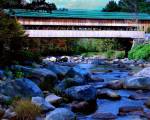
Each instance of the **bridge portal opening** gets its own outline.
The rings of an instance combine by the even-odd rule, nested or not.
[[[96,56],[97,54],[98,53],[102,53],[100,54],[107,52],[111,50],[118,51],[125,51],[125,55],[127,58],[128,54],[128,51],[132,48],[133,40],[134,39],[128,38],[108,38],[34,38],[34,42],[33,43],[36,48],[37,49],[45,56],[54,55],[52,56],[70,55],[80,55],[83,53],[90,53],[90,52],[94,54],[94,52]]]

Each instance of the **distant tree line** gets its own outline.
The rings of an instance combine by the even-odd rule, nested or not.
[[[111,0],[105,7],[102,11],[107,12],[137,12],[146,13],[150,13],[150,2],[148,2],[145,0],[120,0],[118,3],[113,0]]]
[[[44,0],[35,0],[37,1],[33,0],[29,3],[24,4],[26,3],[22,0],[0,0],[0,8],[3,9],[22,9],[37,10],[44,10],[48,12],[51,12],[52,10],[56,10],[57,8],[55,4],[53,3],[48,3]]]

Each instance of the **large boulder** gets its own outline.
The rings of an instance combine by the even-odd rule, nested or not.
[[[43,94],[41,90],[35,83],[28,79],[15,79],[17,80],[5,81],[0,85],[0,93],[7,96],[14,97],[16,96],[25,97],[42,96],[43,96]]]
[[[150,90],[150,78],[148,77],[133,77],[133,78],[125,80],[124,85],[125,88],[130,89],[145,89]]]
[[[62,93],[63,92],[68,88],[73,87],[71,86],[76,86],[83,85],[85,83],[83,78],[77,75],[73,78],[66,78],[58,84],[55,88],[55,90],[56,90]]]
[[[21,66],[14,66],[13,68],[17,70],[19,70],[23,71],[26,75],[27,77],[31,79],[39,85],[43,90],[47,90],[51,89],[51,88],[57,81],[57,75],[53,72],[50,70],[43,68],[33,68]]]
[[[86,101],[92,101],[96,99],[96,89],[90,85],[86,85],[82,86],[77,86],[69,88],[65,90],[65,94],[69,97],[75,100]]]
[[[86,69],[80,67],[80,66],[76,66],[72,68],[71,68],[66,75],[68,77],[72,77],[72,78],[76,75],[78,75],[84,78],[89,74],[89,71]]]
[[[32,97],[32,103],[38,106],[44,111],[54,110],[56,108],[54,106],[49,103],[50,102],[45,101],[45,99],[41,97]]]
[[[32,69],[30,77],[33,79],[38,80],[38,82],[36,81],[40,87],[41,89],[46,90],[50,90],[57,82],[57,75],[53,72],[50,70],[43,68],[34,68],[36,69]]]
[[[146,67],[148,68],[145,68],[139,72],[135,74],[135,76],[144,77],[150,77],[150,67]]]
[[[57,74],[58,77],[61,78],[65,76],[70,69],[71,68],[67,66],[63,66],[54,64],[48,64],[47,69],[51,70],[52,71],[56,74]]]
[[[58,108],[48,114],[47,115],[45,119],[46,120],[74,120],[75,118],[75,114],[69,110],[65,108]]]

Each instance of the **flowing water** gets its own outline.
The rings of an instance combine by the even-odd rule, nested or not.
[[[98,106],[96,112],[107,113],[113,113],[114,115],[118,115],[118,111],[120,107],[127,106],[143,106],[144,110],[150,112],[150,110],[145,107],[144,104],[145,100],[144,99],[136,100],[129,99],[128,97],[131,95],[139,94],[138,91],[132,90],[127,90],[124,89],[120,90],[113,90],[121,96],[121,100],[111,101],[113,100],[105,99],[97,99],[97,104]],[[115,80],[125,80],[130,78],[131,77],[130,73],[132,73],[136,72],[140,70],[140,68],[136,67],[129,70],[127,69],[115,67],[111,65],[101,65],[83,64],[79,64],[78,67],[82,68],[83,71],[88,70],[92,73],[94,73],[94,76],[104,79],[104,83],[107,82]],[[118,120],[145,120],[145,118],[141,118],[137,116],[128,116],[122,117],[118,116],[117,119]],[[91,119],[92,114],[88,115],[82,115],[80,114],[79,120],[92,120],[92,117]],[[149,92],[145,91],[147,92],[142,92],[141,94],[149,97],[150,96]],[[94,83],[94,85],[98,85],[98,83]],[[107,88],[100,88],[103,89],[109,89]]]

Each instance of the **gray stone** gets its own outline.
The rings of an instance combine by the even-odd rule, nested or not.
[[[69,110],[65,108],[58,108],[48,114],[47,115],[45,119],[46,120],[74,120],[75,118],[75,114]]]
[[[0,103],[4,103],[11,100],[11,97],[3,95],[4,94],[0,94]]]
[[[4,81],[3,84],[0,85],[0,93],[7,96],[12,97],[18,96],[23,97],[28,97],[39,96],[43,96],[43,94],[41,90],[35,83],[28,79],[24,79],[26,78],[22,79],[18,79],[9,81]]]
[[[92,115],[92,120],[114,120],[118,117],[117,116],[111,113],[94,113],[96,114]]]
[[[85,82],[83,78],[77,75],[75,76],[73,77],[75,78],[66,78],[59,83],[55,88],[56,90],[60,92],[63,92],[66,91],[64,90],[73,86],[76,86],[83,85]]]
[[[150,78],[148,77],[133,77],[133,78],[125,80],[124,85],[125,88],[130,89],[145,89],[150,90]]]
[[[121,96],[115,92],[111,90],[103,90],[99,89],[98,91],[97,89],[97,97],[101,99],[105,99],[116,100],[120,100],[121,98]]]
[[[58,96],[54,94],[52,94],[48,95],[45,99],[46,101],[52,104],[56,104],[61,102],[63,99],[63,98]]]
[[[82,86],[77,86],[69,88],[65,90],[65,94],[69,97],[75,100],[88,101],[92,101],[96,99],[96,89],[90,85],[86,85]]]
[[[143,107],[139,106],[122,106],[124,107],[120,107],[119,110],[119,115],[123,115],[121,116],[128,115],[144,115],[144,111]]]
[[[148,68],[145,68],[139,72],[135,74],[135,76],[142,77],[150,77],[150,67],[146,67]]]
[[[20,70],[24,72],[25,72],[25,73],[27,76],[28,77],[38,84],[41,88],[45,90],[49,90],[57,81],[57,75],[53,72],[50,70],[43,68],[33,68],[21,66],[14,66],[14,69]]]
[[[3,118],[11,120],[16,120],[17,118],[17,114],[10,108],[8,108],[5,112],[4,116],[3,117]]]
[[[32,97],[32,103],[38,106],[44,111],[50,111],[55,109],[55,107],[49,103],[50,102],[45,101],[45,99],[41,97]]]
[[[65,76],[70,69],[70,67],[66,66],[57,65],[53,64],[49,64],[47,65],[47,69],[48,69],[52,71],[56,74],[58,74],[56,75],[60,78]]]

